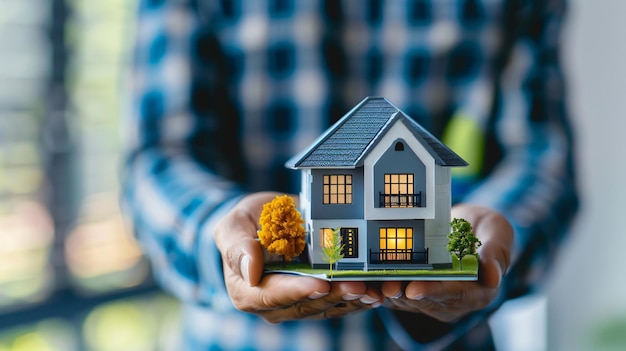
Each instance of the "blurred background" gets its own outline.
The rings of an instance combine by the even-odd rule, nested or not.
[[[178,307],[175,300],[157,291],[151,279],[148,265],[122,220],[118,206],[118,176],[120,160],[120,117],[124,95],[120,93],[128,62],[134,26],[136,0],[0,0],[0,351],[156,350],[158,345],[168,345],[167,338],[174,335]]]
[[[120,161],[120,116],[127,102],[122,91],[132,43],[136,0],[0,0],[0,351],[166,350],[175,338],[179,304],[154,286],[148,265],[123,222],[118,207],[118,176]],[[582,211],[545,292],[512,303],[492,320],[501,349],[534,350],[626,350],[626,280],[621,268],[621,252],[626,245],[626,232],[621,222],[626,196],[626,168],[621,151],[626,149],[626,88],[626,47],[621,15],[626,13],[626,2],[620,0],[571,1],[564,56],[570,83],[571,110],[577,127],[580,183],[583,198]]]

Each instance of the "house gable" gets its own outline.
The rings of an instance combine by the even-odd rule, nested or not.
[[[418,218],[423,219],[434,218],[435,190],[435,160],[424,146],[400,119],[396,119],[379,139],[376,145],[364,159],[364,193],[365,219],[389,219]],[[401,140],[404,144],[404,159],[414,158],[420,161],[420,165],[395,168],[400,172],[402,169],[413,170],[419,169],[422,173],[415,178],[424,179],[420,187],[424,190],[422,207],[394,208],[382,208],[378,205],[380,184],[384,181],[378,177],[385,172],[376,165],[383,165],[386,161],[383,156],[395,152],[395,144]]]
[[[374,191],[374,195],[379,194],[378,202],[375,198],[374,203],[375,207],[425,207],[426,183],[426,169],[424,163],[419,159],[415,153],[404,139],[396,139],[392,144],[382,155],[373,167]]]

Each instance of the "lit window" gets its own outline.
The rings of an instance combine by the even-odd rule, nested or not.
[[[421,200],[420,194],[415,194],[414,187],[414,174],[410,173],[404,173],[400,174],[384,174],[384,193],[380,195],[380,207],[416,207],[420,206]]]
[[[380,252],[380,261],[409,261],[411,258],[413,247],[413,228],[379,228]]]
[[[341,245],[343,245],[343,252],[344,258],[358,258],[358,228],[340,228],[340,235]],[[332,228],[320,228],[320,245],[323,247],[331,247],[333,238],[334,232]]]
[[[323,175],[323,204],[352,204],[352,175]]]
[[[320,231],[320,243],[321,247],[327,248],[332,246],[332,244],[334,232],[332,228],[321,228]]]

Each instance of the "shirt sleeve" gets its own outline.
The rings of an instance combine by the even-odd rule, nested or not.
[[[540,286],[555,257],[578,207],[574,168],[573,134],[565,101],[566,94],[564,78],[559,59],[560,35],[564,17],[565,5],[562,1],[536,1],[524,3],[512,11],[514,17],[508,18],[516,24],[507,34],[511,45],[508,57],[502,57],[503,66],[497,82],[494,113],[487,130],[486,155],[488,175],[478,187],[465,198],[465,202],[481,204],[498,210],[510,220],[515,230],[515,240],[511,266],[505,278],[503,291],[506,298],[512,298],[532,291]],[[500,159],[491,166],[489,161],[495,155]]]
[[[461,339],[464,335],[480,325],[507,300],[535,291],[541,288],[578,208],[578,200],[574,168],[573,134],[566,105],[565,83],[559,60],[560,36],[566,5],[561,1],[511,1],[519,6],[508,11],[505,39],[509,47],[496,68],[495,97],[492,114],[483,129],[483,150],[480,180],[471,185],[457,201],[481,205],[500,211],[511,223],[516,231],[511,266],[505,276],[499,294],[487,308],[469,314],[451,326],[450,332],[429,344],[428,349],[442,349],[459,340],[475,343],[480,341],[471,338]],[[407,348],[421,348],[409,340]],[[395,323],[388,314],[384,319],[389,323]],[[461,183],[468,181],[461,176]],[[474,345],[469,348],[481,348]]]
[[[135,53],[132,74],[132,109],[125,124],[125,160],[123,176],[123,201],[126,212],[131,220],[138,240],[152,262],[156,278],[163,287],[183,300],[204,304],[212,304],[217,292],[224,292],[220,255],[213,241],[212,228],[217,220],[234,205],[243,193],[237,180],[240,170],[236,130],[236,120],[216,116],[228,116],[228,111],[215,109],[210,105],[222,98],[223,93],[213,88],[221,77],[213,62],[210,46],[211,34],[190,1],[174,0],[170,1],[140,1]],[[219,154],[212,152],[215,148],[229,150]]]

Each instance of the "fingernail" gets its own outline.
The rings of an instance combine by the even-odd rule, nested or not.
[[[380,302],[376,302],[372,304],[371,303],[372,308],[377,308],[381,306],[383,304]]]
[[[345,301],[350,301],[355,300],[361,297],[363,295],[359,294],[348,293],[344,295],[343,295],[342,299]]]
[[[414,297],[409,299],[413,300],[418,301],[425,299],[424,298],[426,297],[422,294],[419,294]]]
[[[389,298],[393,299],[399,299],[403,294],[401,289],[400,291],[399,291],[394,295]]]
[[[503,270],[500,264],[497,260],[493,260],[495,261],[494,263],[498,271],[498,279],[497,283],[496,288],[499,287],[502,281],[503,275]]]
[[[243,279],[249,286],[250,284],[249,268],[250,262],[250,257],[247,255],[243,255],[240,265],[240,271]]]
[[[315,300],[313,299],[318,299],[325,296],[329,294],[328,292],[320,292],[316,291],[308,295],[308,298]]]
[[[378,301],[378,299],[373,297],[367,296],[369,295],[365,295],[359,298],[359,299],[361,303],[368,304],[373,304],[373,303]]]

